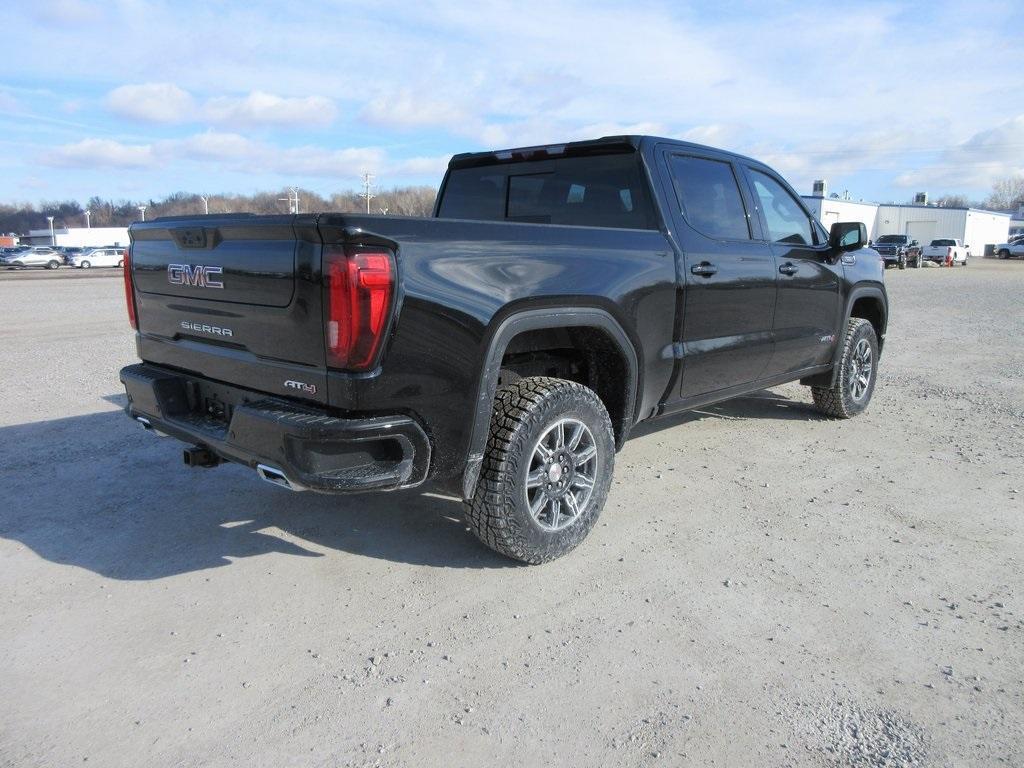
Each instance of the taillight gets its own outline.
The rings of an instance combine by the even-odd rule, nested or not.
[[[387,329],[395,293],[395,269],[393,256],[389,251],[348,249],[338,246],[327,246],[324,250],[323,262],[326,310],[325,314],[327,363],[330,367],[356,371],[370,370],[375,364]]]
[[[131,259],[129,249],[125,249],[122,256],[124,285],[125,291],[127,310],[130,324],[133,329],[138,329],[137,314],[131,274]]]

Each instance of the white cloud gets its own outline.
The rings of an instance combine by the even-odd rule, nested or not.
[[[193,159],[223,161],[251,158],[264,150],[259,144],[239,134],[209,131],[177,141],[167,142],[163,144],[171,153]]]
[[[373,125],[403,129],[436,126],[458,129],[464,128],[468,118],[464,110],[451,102],[418,92],[414,92],[408,88],[403,88],[394,93],[378,95],[369,102],[360,113],[360,118]]]
[[[416,157],[391,163],[383,169],[390,176],[423,176],[434,177],[439,182],[446,169],[452,155],[447,154],[433,157]]]
[[[989,185],[995,180],[1014,175],[1024,175],[1024,113],[993,127],[980,131],[961,143],[943,151],[935,162],[925,164],[920,168],[897,175],[894,182],[897,186],[928,189],[937,187],[958,188]]]
[[[372,147],[354,147],[338,149],[315,146],[284,148],[252,140],[238,134],[209,131],[184,138],[141,144],[130,144],[112,140],[92,138],[59,147],[38,158],[43,164],[52,166],[103,169],[108,168],[130,169],[178,165],[189,163],[206,170],[217,169],[248,173],[273,173],[288,177],[354,177],[365,171],[391,167],[383,149]]]
[[[321,96],[295,97],[282,97],[261,91],[253,91],[244,98],[230,97],[217,97],[209,99],[204,106],[203,113],[206,118],[214,123],[242,126],[327,126],[335,120],[337,109],[331,100]]]
[[[106,98],[106,105],[111,111],[120,116],[154,123],[183,123],[196,117],[196,106],[192,95],[183,89],[171,83],[145,83],[122,86],[111,91]]]
[[[63,145],[43,155],[40,159],[42,163],[52,166],[86,168],[111,168],[134,169],[151,167],[158,164],[159,160],[151,144],[130,145],[111,140],[90,138],[76,143]]]

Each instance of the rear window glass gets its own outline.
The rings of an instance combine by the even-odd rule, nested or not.
[[[637,154],[624,154],[568,158],[457,169],[449,174],[438,210],[439,217],[530,223],[646,229],[657,229],[657,223]]]
[[[733,171],[729,163],[715,160],[675,154],[671,159],[672,176],[683,215],[691,226],[709,237],[725,239],[750,239],[750,233],[746,212]]]
[[[951,239],[936,239],[931,242],[931,246],[955,246],[955,241]]]

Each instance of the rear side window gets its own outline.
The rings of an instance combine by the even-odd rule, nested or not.
[[[438,210],[439,217],[548,224],[646,229],[657,229],[657,222],[637,154],[623,154],[568,158],[457,169],[450,172]]]
[[[772,241],[797,245],[812,245],[814,241],[810,219],[792,195],[774,179],[760,171],[750,170],[756,195],[759,199],[761,207]]]
[[[688,223],[701,233],[716,239],[750,239],[751,235],[745,209],[731,165],[727,162],[682,155],[673,155],[670,161],[671,173],[682,214]]]

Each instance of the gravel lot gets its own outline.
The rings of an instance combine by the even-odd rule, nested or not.
[[[105,279],[21,278],[0,281],[0,368],[5,396],[0,408],[0,764],[13,766],[397,765],[983,766],[1024,764],[1024,311],[1024,263],[974,260],[969,268],[888,272],[893,315],[874,402],[865,416],[843,423],[818,418],[803,387],[788,385],[638,430],[617,460],[616,481],[602,520],[585,544],[569,557],[542,567],[515,567],[484,549],[464,530],[458,501],[428,493],[332,498],[275,490],[241,467],[186,470],[179,444],[143,433],[123,416],[117,370],[134,358],[117,272]]]

